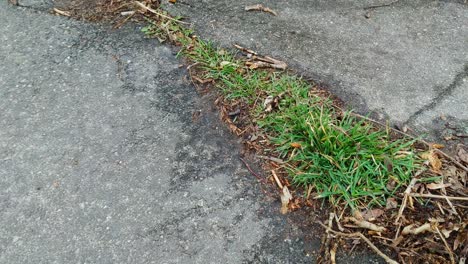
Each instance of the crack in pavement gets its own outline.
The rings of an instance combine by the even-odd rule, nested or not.
[[[413,122],[417,118],[424,113],[430,110],[435,108],[436,106],[440,104],[440,102],[448,96],[450,96],[456,88],[460,86],[463,82],[464,78],[468,77],[468,63],[466,63],[463,68],[463,70],[455,75],[455,77],[451,83],[444,89],[439,93],[438,93],[436,97],[432,99],[430,103],[427,104],[422,107],[417,111],[410,116],[405,123],[405,124],[409,124]]]

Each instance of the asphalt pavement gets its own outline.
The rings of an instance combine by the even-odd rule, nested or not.
[[[164,8],[175,14],[184,16],[195,25],[196,32],[205,38],[227,47],[237,44],[287,62],[293,70],[321,84],[343,100],[349,108],[384,122],[388,120],[396,127],[402,129],[406,126],[412,133],[449,145],[468,144],[468,3],[463,0],[364,0],[360,1],[340,0],[336,1],[322,0],[277,0],[265,1],[243,0],[206,0],[200,1],[178,0],[174,5],[165,0]],[[265,12],[245,11],[245,6],[261,4],[277,12],[277,16]]]
[[[155,40],[145,39],[138,26],[131,26],[115,31],[110,26],[91,24],[49,14],[47,6],[13,7],[1,0],[0,5],[0,263],[61,263],[305,263],[311,259],[304,250],[304,242],[297,227],[289,225],[286,218],[278,214],[277,199],[267,199],[260,190],[256,180],[239,160],[241,146],[220,121],[215,110],[211,107],[213,98],[199,96],[194,87],[187,81],[186,72],[169,47],[161,45]]]

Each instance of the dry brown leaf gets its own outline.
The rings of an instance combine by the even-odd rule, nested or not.
[[[265,111],[266,112],[271,112],[273,108],[272,106],[273,100],[274,102],[274,97],[270,95],[271,96],[268,96],[265,100],[263,104]]]
[[[461,233],[460,231],[454,241],[453,250],[457,250],[460,245],[464,245],[465,244],[467,239],[468,239],[468,231],[463,229]]]
[[[443,234],[445,238],[449,238],[450,237],[450,233],[454,230],[441,229],[443,230],[440,230],[442,234]]]
[[[445,147],[443,144],[440,144],[434,143],[430,146],[433,148],[437,149],[441,149]]]
[[[397,184],[397,183],[393,176],[390,176],[390,178],[387,183],[386,187],[389,191],[393,191],[395,188]]]
[[[359,220],[363,220],[364,219],[360,211],[358,210],[354,210],[352,214],[354,217],[355,218]]]
[[[468,154],[461,146],[458,150],[458,151],[457,155],[460,160],[465,163],[468,164]]]
[[[368,221],[372,221],[384,214],[384,211],[380,209],[374,209],[372,210],[366,210],[366,211],[361,213],[364,219],[364,220]]]
[[[442,166],[442,163],[438,156],[433,149],[428,152],[426,152],[421,155],[421,156],[423,159],[427,159],[433,170],[439,173]]]
[[[397,203],[396,199],[392,198],[388,198],[386,204],[386,209],[394,209],[398,207],[398,201]]]

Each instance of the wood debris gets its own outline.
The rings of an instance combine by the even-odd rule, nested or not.
[[[55,13],[59,15],[69,17],[71,16],[70,12],[61,10],[56,8],[53,8],[54,13]]]
[[[270,68],[284,70],[287,68],[287,64],[285,62],[272,58],[268,56],[259,56],[258,53],[252,50],[248,49],[234,43],[234,47],[242,51],[247,54],[249,59],[245,62],[246,66],[247,66],[251,69],[266,68]]]
[[[410,234],[417,235],[426,232],[431,232],[432,230],[431,225],[430,223],[426,223],[418,227],[415,227],[415,224],[407,225],[409,226],[404,227],[401,233],[402,235],[406,235]]]
[[[272,14],[272,15],[277,16],[277,12],[267,7],[265,7],[261,4],[257,4],[255,5],[247,6],[245,7],[245,11],[260,11]]]
[[[282,205],[280,212],[283,214],[286,214],[288,211],[288,207],[289,203],[293,198],[287,186],[283,186],[282,193],[280,196]]]
[[[364,220],[359,220],[353,217],[347,217],[346,216],[345,221],[350,221],[352,222],[359,227],[371,230],[378,232],[382,232],[386,231],[386,228],[379,226]]]
[[[252,61],[247,61],[246,64],[250,69],[265,68],[272,68],[277,69],[284,70],[287,68],[287,64],[285,62],[266,56],[265,57],[253,56],[251,60]]]

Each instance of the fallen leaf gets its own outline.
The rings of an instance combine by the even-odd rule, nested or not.
[[[170,3],[175,4],[176,2],[176,0],[169,0]]]
[[[468,231],[466,230],[462,230],[461,233],[460,231],[454,241],[453,250],[457,250],[460,245],[464,245],[466,241],[468,238]]]
[[[391,172],[393,171],[393,163],[390,159],[389,157],[385,156],[384,157],[384,163],[388,171]]]
[[[449,238],[450,237],[450,233],[454,230],[441,229],[443,230],[440,230],[442,234],[443,234],[445,238]]]
[[[272,103],[274,99],[274,97],[270,95],[271,96],[268,96],[265,100],[263,104],[263,106],[265,110],[265,112],[271,112],[273,108],[272,107]]]
[[[460,146],[457,154],[457,155],[459,159],[463,162],[468,164],[468,153],[461,147]]]
[[[396,180],[392,177],[391,176],[387,183],[386,187],[389,191],[393,191],[395,188],[397,184]]]
[[[364,219],[360,211],[358,210],[354,210],[352,214],[354,217],[355,218],[359,220],[363,220]]]
[[[432,148],[439,149],[441,149],[445,147],[443,144],[439,144],[436,143],[432,144]]]
[[[441,166],[442,168],[442,163],[439,158],[437,154],[432,150],[429,153],[428,160],[433,170],[437,172],[440,172]]]
[[[386,204],[386,209],[394,209],[398,207],[398,201],[397,203],[396,199],[392,198],[388,198]]]
[[[371,210],[367,210],[360,214],[363,216],[364,220],[368,221],[372,221],[384,214],[384,211],[380,209],[375,209]]]

